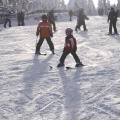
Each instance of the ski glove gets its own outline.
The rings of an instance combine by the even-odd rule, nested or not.
[[[36,33],[36,36],[40,35],[38,34],[40,33]]]
[[[52,38],[53,37],[53,33],[49,36]]]

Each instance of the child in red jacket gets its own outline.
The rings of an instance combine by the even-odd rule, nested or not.
[[[65,44],[64,48],[63,53],[60,59],[60,63],[56,66],[59,67],[64,66],[64,62],[66,57],[67,57],[67,55],[71,53],[73,57],[76,62],[75,68],[76,67],[83,66],[83,64],[81,63],[79,58],[77,54],[76,53],[77,47],[76,40],[73,36],[73,34],[72,36],[73,30],[71,28],[67,28],[65,32],[66,32]]]
[[[49,22],[47,22],[47,16],[46,15],[42,15],[42,22],[39,23],[37,27],[36,35],[40,37],[40,38],[37,44],[36,49],[35,55],[36,54],[41,54],[40,51],[40,49],[44,40],[45,38],[47,42],[52,53],[55,54],[54,51],[54,46],[52,40],[51,42],[51,37],[53,37],[52,28]]]

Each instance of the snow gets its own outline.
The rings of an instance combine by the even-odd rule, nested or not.
[[[38,22],[37,20],[29,19],[25,20],[26,26],[18,27],[16,20],[12,21],[12,27],[7,29],[3,29],[3,25],[0,25],[1,29],[0,34],[0,97],[0,120],[120,120],[120,36],[107,36],[104,34],[108,33],[108,25],[106,16],[91,16],[89,21],[86,21],[88,32],[84,32],[81,26],[81,31],[75,32],[74,30],[74,36],[76,37],[78,46],[77,53],[79,55],[80,59],[86,66],[81,68],[73,69],[66,70],[65,68],[56,68],[63,50],[65,34],[64,32],[67,27],[75,28],[76,22],[76,17],[73,18],[73,21],[67,21],[70,19],[66,16],[58,19],[56,23],[58,31],[54,35],[52,39],[55,47],[55,55],[51,54],[51,53],[45,40],[43,44],[40,51],[48,54],[45,56],[38,56],[34,55],[35,49],[36,40],[38,40],[35,35],[36,29]],[[68,66],[74,66],[75,62],[70,54],[66,59],[65,64]],[[120,19],[117,21],[118,31],[120,31],[119,27]],[[51,65],[53,68],[49,69]]]

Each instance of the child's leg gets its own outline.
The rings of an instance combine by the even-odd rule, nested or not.
[[[76,62],[75,68],[76,67],[85,66],[81,63],[83,62],[80,62],[80,60],[77,54],[75,53],[77,52],[72,51],[71,54],[73,55],[74,59]]]
[[[62,63],[64,63],[65,60],[67,56],[70,52],[65,51],[65,53],[64,51],[59,61]]]
[[[72,51],[71,53],[73,57],[76,62],[76,63],[80,63],[80,60],[77,54],[75,53],[77,52]]]
[[[7,18],[5,19],[4,28],[5,28],[8,21],[7,22]]]
[[[46,38],[48,44],[51,51],[54,51],[54,47],[53,42],[52,42],[50,37],[48,38]]]
[[[65,52],[67,51],[63,52],[63,53],[60,59],[60,63],[56,66],[59,67],[64,66],[64,62],[66,57],[70,52]]]
[[[37,52],[41,51],[40,50],[40,48],[44,40],[44,38],[40,38],[38,44],[37,42],[36,51]]]

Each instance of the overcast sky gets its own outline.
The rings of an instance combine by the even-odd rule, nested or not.
[[[117,1],[118,0],[110,0],[110,3],[113,4],[115,3],[116,5]],[[97,8],[98,0],[93,0],[94,3]],[[67,4],[69,0],[65,0],[65,1]]]

